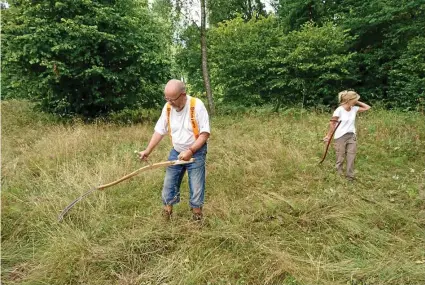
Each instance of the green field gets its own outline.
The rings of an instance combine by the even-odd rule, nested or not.
[[[207,186],[204,224],[192,223],[188,203],[187,181],[182,185],[182,202],[175,208],[173,220],[167,224],[161,217],[161,192],[164,169],[152,170],[108,189],[94,193],[76,205],[60,224],[56,218],[64,207],[93,186],[113,181],[145,165],[136,159],[133,150],[142,150],[147,144],[153,130],[153,124],[124,126],[104,123],[57,123],[49,116],[31,110],[28,103],[16,101],[4,101],[1,106],[2,140],[2,189],[1,194],[2,284],[289,284],[425,284],[425,118],[422,114],[393,112],[373,109],[357,118],[358,152],[356,164],[357,181],[351,184],[334,173],[334,151],[330,153],[322,166],[317,166],[325,147],[320,142],[326,131],[330,114],[322,114],[292,109],[275,113],[265,110],[243,114],[217,116],[212,119],[207,168]],[[151,156],[151,162],[165,161],[171,143],[165,139]]]

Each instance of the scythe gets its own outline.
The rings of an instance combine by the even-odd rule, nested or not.
[[[95,191],[96,190],[103,190],[107,188],[115,185],[136,175],[147,170],[153,169],[161,167],[166,167],[174,165],[179,165],[188,164],[194,162],[194,158],[189,159],[191,160],[185,161],[181,160],[167,161],[157,163],[145,166],[127,175],[126,175],[119,179],[110,183],[91,188],[91,189],[73,201],[59,214],[58,219],[59,222],[63,220],[64,217],[67,213],[73,206],[91,193]]]

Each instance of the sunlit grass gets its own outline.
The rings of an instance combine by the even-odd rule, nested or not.
[[[334,173],[334,154],[332,150],[322,166],[317,166],[325,147],[319,142],[326,131],[329,114],[319,114],[290,110],[279,113],[264,112],[260,114],[221,116],[213,119],[207,166],[207,190],[204,225],[200,226],[190,221],[187,182],[182,186],[182,203],[176,207],[174,219],[169,224],[162,221],[160,196],[164,169],[150,171],[101,192],[95,192],[76,205],[60,224],[56,217],[67,204],[96,185],[111,182],[143,166],[135,157],[134,150],[143,150],[150,138],[154,125],[119,126],[111,124],[58,124],[50,117],[30,110],[27,103],[12,101],[2,103],[2,281],[6,284],[425,284],[425,119],[422,115],[373,110],[358,119],[358,154],[356,164],[357,183],[351,185]],[[151,156],[153,163],[166,160],[170,144],[167,138]]]

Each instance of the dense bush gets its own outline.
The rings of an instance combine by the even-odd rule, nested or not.
[[[230,102],[250,106],[263,104],[267,98],[268,87],[265,83],[270,73],[270,62],[268,58],[270,50],[278,45],[278,40],[281,33],[278,31],[276,18],[272,17],[255,19],[246,22],[239,17],[232,20],[224,22],[217,27],[211,30],[211,66],[214,71],[211,73],[214,75],[213,82],[223,90],[223,101]]]
[[[62,115],[71,115],[75,114],[92,117],[127,108],[140,107],[153,107],[161,98],[162,85],[169,76],[169,60],[165,54],[168,38],[162,26],[151,16],[147,6],[147,1],[130,0],[110,1],[87,1],[83,0],[65,1],[56,1],[40,0],[38,1],[11,1],[11,7],[5,12],[2,20],[3,28],[2,70],[5,74],[2,89],[7,97],[23,97],[35,100],[41,105],[42,109]]]
[[[417,37],[409,42],[407,50],[396,62],[394,69],[390,71],[390,77],[391,81],[389,94],[392,99],[394,106],[399,106],[405,109],[413,109],[414,106],[418,107],[423,112],[425,105],[425,37]]]
[[[320,27],[308,22],[298,31],[293,31],[279,39],[279,44],[270,54],[270,60],[273,64],[272,72],[267,80],[267,85],[271,92],[277,99],[278,102],[283,102],[287,104],[292,104],[299,101],[303,106],[312,106],[325,103],[329,104],[336,98],[336,94],[343,89],[350,88],[346,85],[352,76],[353,70],[350,69],[353,54],[348,51],[347,44],[353,39],[342,29],[329,23]]]
[[[277,14],[264,17],[248,17],[244,14],[238,15],[231,11],[227,12],[219,5],[209,6],[215,18],[208,34],[208,41],[210,54],[209,63],[215,98],[220,103],[253,106],[273,103],[277,106],[300,104],[304,106],[323,104],[329,106],[335,103],[337,93],[343,89],[354,89],[359,92],[364,100],[374,105],[379,104],[388,108],[415,109],[422,108],[425,100],[423,92],[423,28],[425,24],[425,1],[408,0],[404,1],[389,0],[357,1],[316,1],[276,0]],[[190,83],[197,92],[202,92],[200,65],[199,33],[195,26],[190,26],[182,40],[182,48],[180,53],[181,65]],[[227,21],[217,22],[217,14]],[[229,0],[228,5],[237,5],[237,1]]]

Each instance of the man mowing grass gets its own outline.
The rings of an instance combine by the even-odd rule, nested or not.
[[[187,169],[189,182],[190,198],[189,202],[193,215],[193,219],[198,221],[202,219],[202,207],[204,203],[205,185],[205,163],[207,151],[207,143],[210,133],[209,118],[208,113],[202,101],[186,94],[185,84],[181,81],[173,79],[166,84],[164,91],[164,98],[167,102],[163,108],[162,113],[155,127],[153,135],[147,148],[139,154],[140,159],[146,160],[155,147],[167,133],[170,135],[173,147],[170,152],[168,160],[189,160],[193,157],[196,160],[192,163],[183,165],[174,165],[167,167],[164,182],[162,193],[162,199],[164,207],[164,215],[166,219],[170,219],[172,214],[173,206],[180,201],[180,188],[183,176]]]

